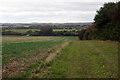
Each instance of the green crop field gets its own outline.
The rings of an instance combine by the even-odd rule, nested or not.
[[[51,53],[55,51],[58,47],[65,42],[67,41],[65,40],[71,40],[77,38],[75,37],[43,37],[45,36],[39,37],[29,37],[13,36],[3,36],[2,38],[2,42],[3,46],[2,44],[3,51],[2,55],[3,59],[2,58],[3,62],[3,77],[15,77],[19,75],[19,76],[23,76],[24,78],[26,75],[25,73],[25,76],[23,74],[28,71],[28,69],[30,69],[31,72],[32,70],[32,68],[30,66],[32,66],[37,65],[38,68],[38,62],[39,64],[40,62],[41,61]],[[31,74],[30,71],[29,74]],[[27,68],[29,67],[31,68]],[[35,70],[35,67],[34,68]]]
[[[3,73],[3,78],[117,78],[118,76],[118,43],[116,42],[108,41],[88,40],[82,41],[78,40],[78,37],[58,37],[50,36],[52,37],[46,36],[40,36],[42,37],[36,36],[38,37],[30,36],[28,37],[24,36],[3,36],[2,39],[2,51]]]

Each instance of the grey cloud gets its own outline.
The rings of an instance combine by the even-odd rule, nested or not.
[[[23,0],[22,1],[18,3],[19,2],[16,2],[18,0],[13,0],[15,1],[13,4],[12,2],[8,3],[7,2],[7,6],[5,5],[6,3],[2,4],[0,6],[0,15],[1,13],[0,17],[0,19],[1,17],[0,22],[35,22],[33,21],[40,22],[65,22],[63,21],[68,22],[73,22],[77,21],[75,22],[88,21],[93,21],[94,15],[95,17],[96,10],[97,10],[102,6],[104,2],[74,2],[74,0],[71,2],[41,2],[37,0],[37,2],[32,0],[28,2],[27,1],[23,1]]]
[[[102,6],[102,3],[92,2],[88,3],[82,2],[59,2],[55,3],[40,3],[26,4],[16,5],[12,5],[5,8],[10,8],[8,9],[2,10],[5,12],[21,12],[36,11],[65,11],[63,10],[71,11],[72,10],[73,11],[77,10],[86,11],[94,11],[100,7],[98,6]]]

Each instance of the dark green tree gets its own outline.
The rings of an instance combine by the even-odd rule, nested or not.
[[[52,28],[49,26],[44,26],[40,28],[40,33],[44,34],[48,34],[48,35],[53,33],[53,28]]]
[[[115,2],[117,3],[111,2],[109,3],[107,3],[102,6],[104,7],[102,7],[98,10],[96,15],[94,19],[95,22],[94,23],[96,27],[97,31],[98,35],[97,33],[98,39],[109,40],[114,40],[119,41],[120,29],[120,2]]]

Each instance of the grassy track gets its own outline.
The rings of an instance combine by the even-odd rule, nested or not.
[[[48,72],[48,73],[44,75],[44,77],[57,78],[55,77],[60,78],[66,77],[69,78],[114,78],[118,77],[118,52],[117,43],[115,43],[108,41],[74,41],[70,43],[69,46],[65,47],[62,51],[60,56],[55,60],[51,63],[51,67]]]

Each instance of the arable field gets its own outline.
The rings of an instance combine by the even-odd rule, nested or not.
[[[29,36],[30,37],[22,36],[3,36],[2,47],[3,51],[2,55],[3,59],[2,58],[3,66],[3,77],[12,78],[117,78],[118,76],[118,44],[117,42],[107,41],[89,40],[81,41],[76,37],[53,37],[43,36],[39,37]]]
[[[34,37],[18,36],[3,36],[2,39],[2,55],[3,59],[2,57],[3,67],[3,77],[29,77],[32,73],[33,72],[39,67],[40,67],[42,61],[44,61],[49,54],[54,52],[63,46],[63,44],[71,40],[77,38],[75,37],[44,37],[46,36],[38,37]],[[49,61],[51,60],[49,59],[48,59]]]

